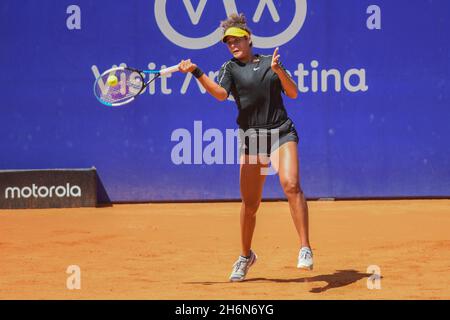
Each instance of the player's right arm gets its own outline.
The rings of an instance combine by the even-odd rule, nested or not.
[[[209,78],[206,74],[202,74],[198,79],[207,92],[217,99],[217,100],[222,101],[226,100],[228,96],[228,92],[221,86]],[[196,64],[192,63],[190,59],[186,60],[182,60],[179,65],[179,70],[184,73],[193,72],[197,68]]]

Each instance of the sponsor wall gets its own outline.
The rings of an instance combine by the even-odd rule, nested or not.
[[[235,130],[237,111],[233,101],[219,102],[205,93],[192,76],[179,73],[157,80],[129,107],[117,109],[103,107],[94,97],[92,87],[95,76],[114,65],[124,64],[138,68],[159,68],[176,64],[183,58],[190,58],[212,77],[216,77],[220,66],[231,57],[220,40],[219,22],[232,12],[245,12],[253,33],[255,52],[268,55],[279,45],[282,61],[298,84],[300,92],[298,100],[285,99],[286,107],[300,134],[301,180],[307,198],[450,196],[450,89],[450,44],[448,40],[450,2],[443,0],[426,1],[304,0],[158,0],[108,1],[100,0],[50,1],[23,1],[3,0],[0,4],[0,52],[2,99],[0,106],[0,169],[28,169],[96,167],[108,194],[113,201],[129,201],[239,199],[238,163],[226,151],[231,139],[227,139],[227,130]],[[276,176],[269,176],[264,193],[265,198],[283,198]],[[190,146],[190,157],[179,157],[180,143]]]

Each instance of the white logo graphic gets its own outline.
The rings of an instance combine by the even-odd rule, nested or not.
[[[370,5],[367,9],[367,14],[371,14],[371,15],[367,20],[366,24],[368,29],[371,30],[380,30],[381,28],[381,9],[379,6],[375,5]]]
[[[376,289],[381,289],[381,270],[379,266],[375,265],[369,265],[367,269],[367,274],[371,274],[367,280],[367,288],[371,290]]]
[[[341,92],[343,91],[352,93],[365,92],[369,90],[369,86],[367,82],[367,70],[363,68],[353,68],[346,70],[341,70],[334,68],[322,68],[317,60],[312,60],[309,64],[299,63],[293,72],[287,71],[291,76],[295,78],[298,84],[298,88],[301,93]],[[187,73],[182,83],[181,87],[174,87],[171,79],[171,75],[166,75],[153,82],[143,90],[142,94],[156,95],[157,94],[169,95],[177,93],[183,95],[190,94],[190,90],[198,89],[202,94],[206,94],[206,90],[191,73]],[[209,78],[215,81],[219,73],[216,69],[211,71],[205,71]],[[92,65],[91,69],[93,73],[94,79],[97,79],[101,73],[96,65]],[[151,70],[157,68],[156,62],[150,62],[147,67]],[[121,63],[119,67],[126,67],[127,63]],[[162,65],[157,67],[162,70],[167,65]],[[229,100],[233,99],[231,94]],[[117,64],[111,67],[117,67]]]
[[[170,23],[167,16],[166,5],[167,0],[155,0],[154,12],[157,24],[164,35],[173,43],[181,47],[189,49],[202,49],[210,47],[220,41],[222,33],[220,26],[211,33],[202,37],[196,38],[188,37],[175,30]],[[284,31],[274,36],[263,37],[253,34],[252,36],[254,48],[271,48],[283,45],[293,39],[301,29],[306,19],[307,5],[307,0],[295,0],[295,13],[291,23]],[[274,22],[280,22],[280,17],[272,0],[260,0],[253,18],[253,22],[259,22],[265,8],[267,7],[271,15]],[[199,22],[208,0],[201,0],[195,10],[190,0],[183,0],[187,12],[193,25],[197,25]],[[222,0],[225,8],[226,15],[239,12],[237,8],[235,0]]]
[[[172,148],[171,157],[172,163],[176,165],[207,164],[207,165],[218,164],[242,164],[244,163],[255,164],[259,162],[264,165],[272,164],[269,166],[263,166],[261,169],[261,175],[273,175],[277,173],[276,168],[279,168],[279,164],[277,159],[273,160],[266,156],[268,151],[277,149],[279,138],[279,130],[275,129],[267,130],[261,129],[257,131],[254,129],[249,129],[245,131],[241,129],[226,129],[225,134],[220,129],[212,128],[203,131],[203,121],[194,121],[194,125],[193,132],[185,128],[179,128],[173,131],[171,137],[171,141],[178,143]],[[246,158],[242,157],[244,152],[247,147],[250,155]]]
[[[66,23],[68,30],[80,30],[81,28],[81,10],[79,6],[75,5],[71,5],[67,7],[66,13],[71,15],[67,18]]]
[[[79,266],[77,265],[71,265],[66,269],[66,273],[70,275],[67,279],[66,281],[66,285],[67,289],[72,290],[77,290],[81,289],[81,270]]]
[[[43,198],[52,197],[55,195],[60,198],[65,197],[81,197],[81,189],[78,185],[72,186],[68,182],[65,186],[53,186],[49,187],[43,186],[37,186],[34,184],[30,187],[24,187],[20,189],[19,187],[7,187],[5,190],[5,199],[25,198],[30,198],[31,196],[35,198]]]

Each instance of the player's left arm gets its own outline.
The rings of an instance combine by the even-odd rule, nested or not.
[[[278,76],[281,82],[283,88],[287,96],[293,99],[296,99],[298,95],[298,89],[297,85],[294,80],[293,80],[282,66],[280,62],[280,56],[278,53],[279,48],[277,47],[274,52],[272,56],[271,68]]]

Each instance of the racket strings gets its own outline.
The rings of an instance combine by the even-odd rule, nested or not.
[[[97,97],[107,103],[112,104],[122,102],[127,100],[135,96],[141,92],[144,85],[143,77],[138,72],[131,70],[126,69],[106,74],[101,77],[97,82],[95,90]],[[108,80],[111,75],[117,77],[117,83],[108,84]]]

